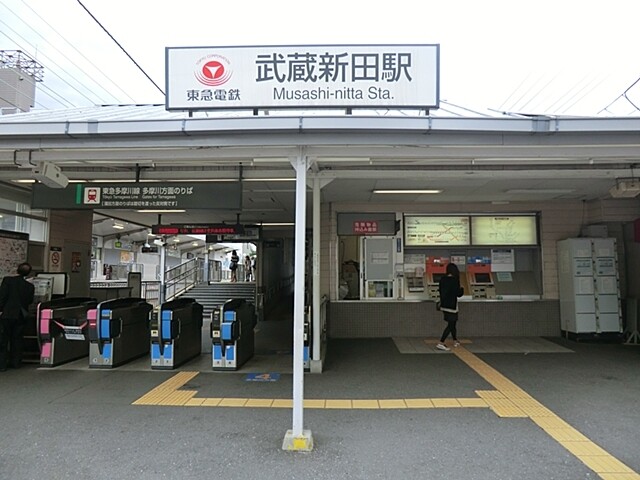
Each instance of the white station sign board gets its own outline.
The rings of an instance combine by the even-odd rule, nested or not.
[[[311,45],[303,46],[214,47],[170,47],[166,49],[166,109],[171,110],[249,109],[266,108],[437,108],[439,104],[439,45]]]

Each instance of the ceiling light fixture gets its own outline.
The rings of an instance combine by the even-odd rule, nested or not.
[[[538,189],[534,188],[529,189],[523,188],[525,189],[511,189],[506,191],[505,193],[510,194],[565,194],[570,193],[574,191],[574,189],[546,189],[542,188]]]
[[[437,194],[442,193],[442,190],[438,189],[381,189],[372,190],[374,194]]]
[[[125,228],[124,225],[118,224],[119,223],[115,223],[111,226],[115,229],[121,230]]]

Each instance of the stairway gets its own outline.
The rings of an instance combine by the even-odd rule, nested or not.
[[[211,284],[203,283],[197,285],[180,296],[183,297],[193,298],[203,306],[203,318],[209,319],[214,308],[221,305],[228,300],[234,298],[242,298],[255,305],[256,299],[256,287],[254,282],[216,282]]]

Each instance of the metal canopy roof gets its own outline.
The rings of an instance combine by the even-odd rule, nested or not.
[[[617,178],[631,177],[640,157],[640,118],[456,117],[390,115],[352,115],[319,113],[296,115],[291,112],[255,116],[242,112],[190,116],[185,112],[166,112],[162,106],[112,106],[0,116],[0,181],[32,178],[32,167],[40,161],[55,162],[71,180],[134,180],[138,167],[141,180],[243,180],[243,222],[291,222],[295,212],[295,173],[288,158],[303,154],[312,160],[309,178],[319,177],[326,185],[322,190],[323,202],[377,205],[382,209],[401,204],[414,204],[417,211],[429,203],[487,203],[487,210],[495,210],[492,203],[546,202],[561,200],[590,200],[607,198]],[[235,222],[237,212],[220,212],[204,209],[176,215],[163,214],[163,223],[202,223]],[[376,195],[374,189],[408,189],[442,188],[439,195]],[[118,216],[146,226],[157,222],[156,215],[119,210]]]

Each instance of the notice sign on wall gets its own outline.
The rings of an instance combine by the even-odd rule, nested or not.
[[[80,183],[70,185],[63,189],[53,189],[41,184],[34,184],[32,191],[32,207],[52,209],[89,209],[93,208],[108,209],[197,209],[201,208],[220,209],[241,209],[242,188],[240,182],[200,183],[178,182],[150,182],[142,183],[86,184]]]
[[[167,110],[324,107],[341,108],[347,107],[364,108],[382,107],[437,108],[439,103],[439,45],[304,45],[298,46],[166,48]]]

